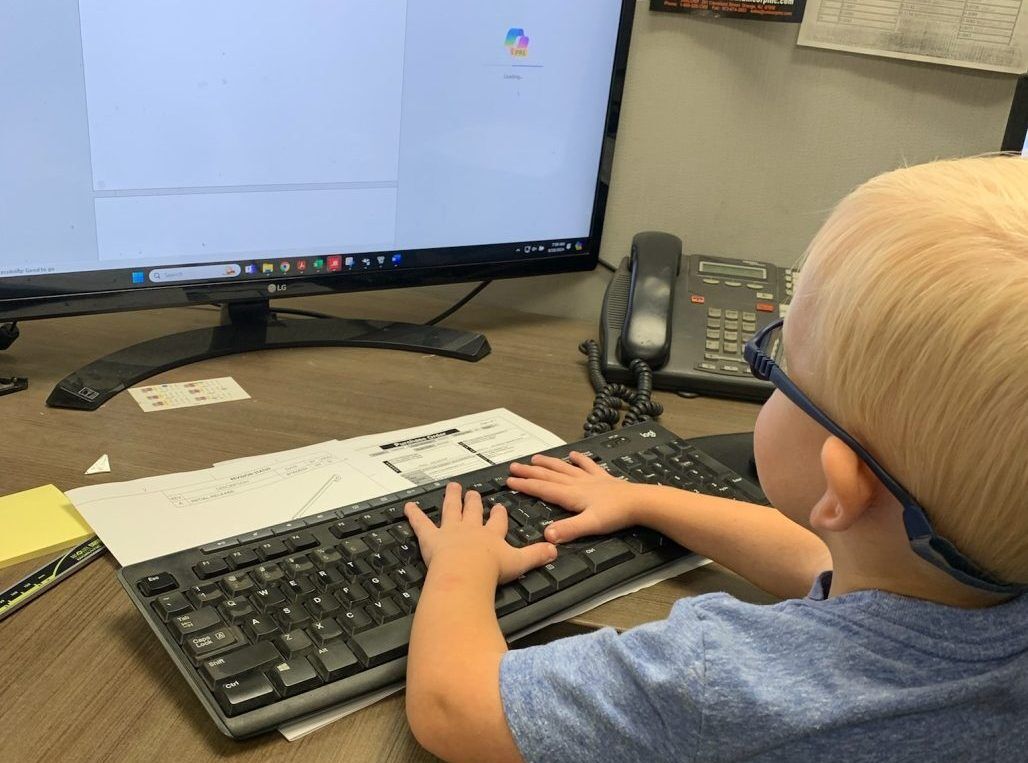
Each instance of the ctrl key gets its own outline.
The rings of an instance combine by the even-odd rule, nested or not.
[[[231,680],[220,682],[215,686],[215,695],[226,715],[233,716],[253,710],[273,702],[277,699],[275,691],[272,685],[264,675],[258,673],[239,677]]]

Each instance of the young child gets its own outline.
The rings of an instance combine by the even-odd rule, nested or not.
[[[762,484],[775,509],[616,480],[581,455],[568,462],[539,457],[511,468],[510,488],[562,505],[577,515],[547,527],[546,542],[517,550],[505,544],[506,515],[495,509],[484,526],[481,498],[449,485],[439,529],[412,503],[405,508],[430,569],[412,628],[406,711],[414,734],[427,749],[449,761],[882,760],[1028,760],[1028,595],[1028,402],[1028,161],[1006,156],[931,163],[892,172],[871,180],[842,201],[812,243],[782,335],[786,372],[771,375],[778,389],[759,414],[754,448]],[[720,593],[680,600],[667,619],[618,634],[612,629],[509,652],[493,612],[494,587],[556,557],[556,544],[636,524],[652,527],[787,600],[773,606],[753,606]]]

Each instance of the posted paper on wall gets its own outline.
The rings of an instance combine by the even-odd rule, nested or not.
[[[808,0],[797,43],[801,45],[1018,74],[1028,70],[1028,24],[1023,0]]]

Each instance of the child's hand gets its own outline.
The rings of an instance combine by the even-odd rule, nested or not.
[[[553,561],[557,555],[557,549],[549,543],[538,543],[516,549],[504,540],[508,530],[508,517],[505,507],[496,504],[491,510],[489,520],[483,524],[484,511],[481,497],[476,491],[467,491],[462,507],[460,484],[450,482],[447,486],[441,513],[440,527],[436,527],[416,503],[410,502],[405,505],[405,514],[417,538],[426,566],[443,557],[460,559],[455,563],[465,570],[477,562],[495,570],[497,583],[501,584],[511,581],[531,570]]]
[[[513,463],[510,468],[512,476],[506,482],[510,488],[558,505],[579,515],[550,524],[545,531],[545,538],[554,543],[566,543],[583,536],[609,533],[638,523],[635,514],[635,504],[638,487],[613,477],[582,453],[570,452],[571,464],[556,458],[537,455],[532,458],[532,465]]]

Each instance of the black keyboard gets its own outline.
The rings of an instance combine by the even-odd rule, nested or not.
[[[415,537],[403,514],[404,502],[415,500],[438,522],[445,482],[437,482],[122,568],[118,578],[219,728],[232,737],[241,738],[264,732],[404,680],[411,621],[426,572]],[[517,633],[642,576],[681,561],[691,553],[650,529],[634,528],[609,536],[589,538],[561,546],[557,560],[497,590],[496,611],[504,634]],[[699,450],[696,446],[649,422],[546,451],[562,458],[572,449],[586,453],[611,473],[629,481],[671,485],[687,490],[766,504],[760,489]],[[455,478],[466,488],[480,491],[487,508],[498,502],[509,508],[509,543],[520,546],[540,541],[545,525],[571,515],[559,508],[505,488],[510,464],[499,464]]]

